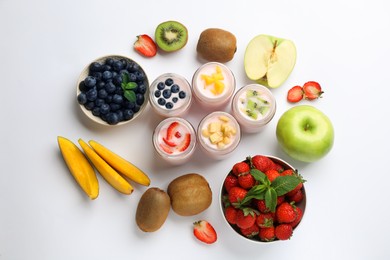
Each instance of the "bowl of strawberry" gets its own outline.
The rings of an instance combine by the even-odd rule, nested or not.
[[[306,205],[306,194],[304,186],[305,181],[295,168],[286,162],[276,157],[261,155],[249,156],[243,161],[238,162],[234,164],[225,178],[221,186],[221,207],[222,213],[227,224],[235,233],[248,240],[260,243],[266,243],[277,241],[289,240],[300,223],[304,214]]]

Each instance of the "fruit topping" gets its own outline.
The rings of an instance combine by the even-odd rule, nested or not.
[[[156,55],[157,51],[157,46],[156,44],[151,37],[145,34],[141,35],[139,35],[137,36],[137,40],[134,44],[134,48],[137,52],[146,57],[152,57]]]
[[[211,144],[216,145],[218,149],[222,149],[223,148],[227,145],[231,143],[233,137],[236,135],[237,131],[230,123],[229,124],[230,120],[228,117],[224,116],[220,116],[217,121],[214,121],[208,124],[207,127],[202,130],[202,136],[208,138]]]
[[[166,131],[166,132],[165,136],[162,136],[162,141],[164,141],[160,144],[160,148],[165,152],[169,154],[173,154],[174,152],[178,152],[180,153],[186,151],[189,146],[191,142],[191,135],[188,131],[183,133],[182,131],[186,131],[181,125],[179,122],[175,121],[171,123],[170,123]]]
[[[200,220],[193,223],[193,232],[196,238],[202,242],[206,243],[207,244],[211,244],[217,241],[217,234],[214,228],[208,221],[204,220]]]
[[[204,79],[205,85],[204,89],[205,88],[206,90],[206,87],[211,86],[210,91],[215,95],[219,95],[223,93],[225,86],[224,81],[223,83],[224,78],[221,67],[220,66],[216,66],[215,71],[216,69],[216,72],[209,75],[202,74],[201,77],[203,81]]]

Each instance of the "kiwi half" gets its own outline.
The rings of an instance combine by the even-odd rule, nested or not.
[[[188,38],[188,33],[187,29],[184,25],[179,22],[175,21],[165,21],[167,22],[160,23],[157,27],[155,31],[155,40],[159,48],[166,52],[173,52],[181,49],[187,44]]]

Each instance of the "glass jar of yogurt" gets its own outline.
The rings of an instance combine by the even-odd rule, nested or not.
[[[169,117],[160,122],[154,131],[152,139],[153,145],[156,152],[160,157],[169,163],[173,165],[179,165],[184,163],[188,161],[194,152],[196,146],[197,140],[194,127],[186,120],[182,118],[178,117]]]
[[[240,127],[238,123],[234,117],[228,113],[221,111],[216,111],[209,114],[203,118],[199,124],[197,131],[198,143],[204,153],[212,158],[219,160],[228,157],[236,148],[240,142],[241,138],[241,132]]]
[[[192,81],[192,85],[194,96],[199,103],[205,107],[214,109],[226,105],[231,99],[235,90],[236,83],[235,78],[232,72],[228,67],[221,63],[215,62],[210,62],[205,64],[198,68],[194,74]]]
[[[177,74],[171,73],[166,73],[161,75],[153,81],[151,85],[150,84],[149,99],[150,103],[155,112],[164,117],[181,117],[185,115],[188,111],[191,105],[192,101],[192,94],[191,87],[188,81],[182,76]]]
[[[264,126],[270,122],[274,115],[276,111],[276,101],[272,93],[268,88],[258,84],[250,84],[243,87],[237,91],[233,98],[232,103],[232,111],[234,116],[239,123],[243,131],[249,133],[253,133],[261,131]]]

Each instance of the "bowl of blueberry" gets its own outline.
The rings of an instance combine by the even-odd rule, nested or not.
[[[121,125],[130,122],[139,116],[143,111],[147,105],[149,89],[149,84],[147,76],[141,66],[133,60],[127,57],[119,55],[104,56],[93,61],[81,71],[77,86],[77,101],[85,115],[92,120],[102,125]]]

